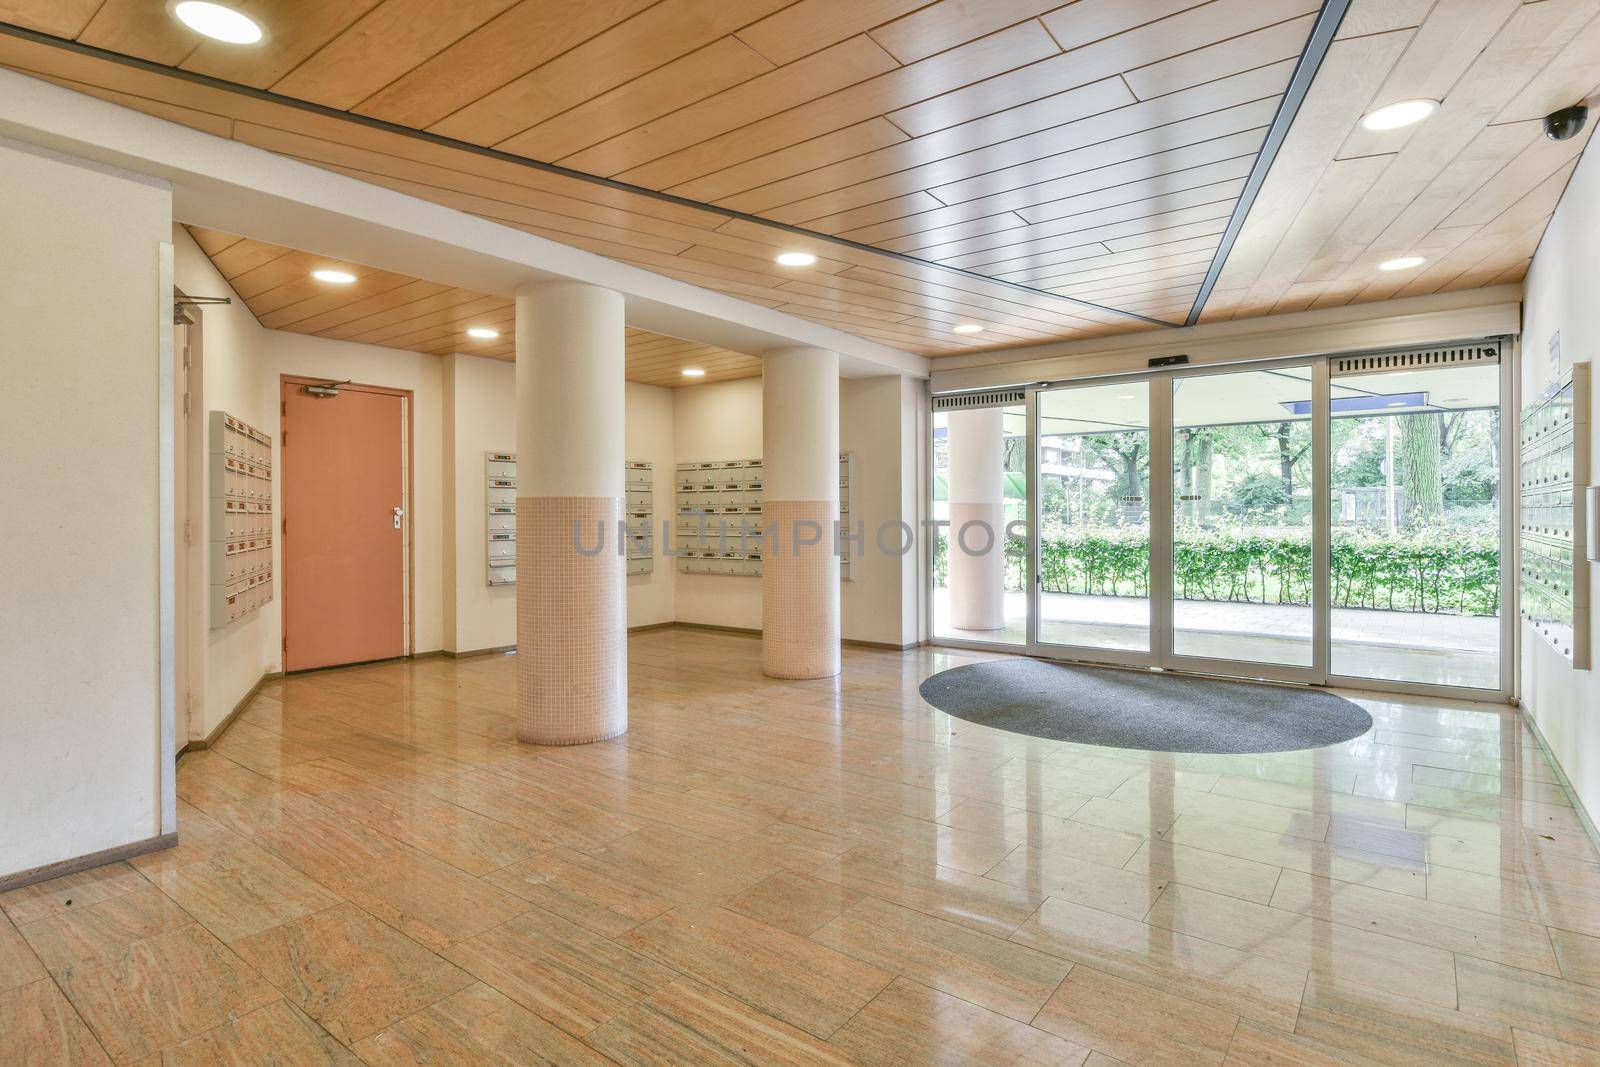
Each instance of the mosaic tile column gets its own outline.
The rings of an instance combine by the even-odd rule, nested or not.
[[[839,359],[834,352],[809,347],[774,351],[764,356],[763,400],[764,516],[769,538],[763,561],[763,670],[768,676],[787,679],[826,678],[840,672],[839,559],[833,535],[839,512]]]
[[[948,555],[949,618],[952,628],[967,630],[995,630],[1004,628],[1004,520],[1003,503],[1004,445],[1003,408],[992,407],[948,412]]]
[[[518,476],[517,525],[517,734],[520,741],[545,745],[581,744],[618,736],[627,730],[625,563],[618,551],[617,530],[623,511],[625,455],[624,304],[619,293],[580,283],[552,282],[527,285],[516,292],[516,360]]]

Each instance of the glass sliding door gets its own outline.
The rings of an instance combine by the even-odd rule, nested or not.
[[[1146,660],[1151,650],[1150,527],[1152,504],[1150,489],[1150,381],[1138,380],[1047,389],[1036,393],[1037,443],[1037,639],[1047,652],[1113,660]]]
[[[933,565],[932,628],[935,638],[977,643],[1025,646],[1029,641],[1029,598],[1025,589],[1028,503],[1028,438],[1026,402],[988,403],[934,410],[932,421],[933,445]]]
[[[1502,493],[1501,367],[1495,362],[1381,368],[1381,361],[1336,360],[1330,386],[1331,442],[1331,675],[1491,690],[1501,686],[1501,525]]]
[[[932,549],[928,606],[935,640],[1008,648],[1043,656],[1294,682],[1479,695],[1507,691],[1507,656],[1514,634],[1504,601],[1513,589],[1503,557],[1512,531],[1506,493],[1514,426],[1504,415],[1511,379],[1493,342],[1200,368],[1187,367],[935,399],[932,420]]]
[[[1315,667],[1314,492],[1313,364],[1189,375],[1171,377],[1170,516],[1171,544],[1171,664],[1251,675],[1302,678]]]

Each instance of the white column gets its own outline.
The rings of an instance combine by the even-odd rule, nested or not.
[[[951,627],[968,630],[999,630],[1005,626],[1004,593],[1004,523],[1003,500],[1004,446],[1003,408],[992,407],[948,412],[948,583]]]
[[[763,563],[763,671],[771,677],[796,679],[832,677],[840,671],[839,564],[832,533],[839,514],[839,361],[837,353],[815,348],[792,348],[769,353],[764,358],[763,397],[764,511],[768,541]]]
[[[525,285],[516,292],[516,367],[518,475],[517,530],[517,697],[519,741],[551,745],[579,744],[617,736],[627,729],[626,632],[624,560],[618,553],[617,526],[624,512],[625,350],[624,301],[619,293],[582,283],[552,282]]]

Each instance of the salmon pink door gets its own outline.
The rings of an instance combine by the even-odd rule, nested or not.
[[[334,397],[309,395],[301,382],[285,380],[282,385],[282,520],[285,670],[293,671],[396,657],[406,654],[405,594],[407,578],[406,453],[408,436],[406,396],[345,384]]]

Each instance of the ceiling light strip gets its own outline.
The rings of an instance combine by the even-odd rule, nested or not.
[[[1189,313],[1184,325],[1196,324],[1269,171],[1345,15],[1352,0],[1325,0],[1270,127]]]
[[[1132,320],[1169,328],[1183,325],[1153,317],[915,257],[828,234],[672,194],[477,145],[365,115],[348,112],[203,74],[65,39],[0,20],[0,33],[239,95],[335,119],[512,164],[699,211],[756,224],[769,229],[983,282],[1000,288],[1077,305]],[[1341,13],[1351,0],[1326,0],[1324,11],[1336,5]]]

